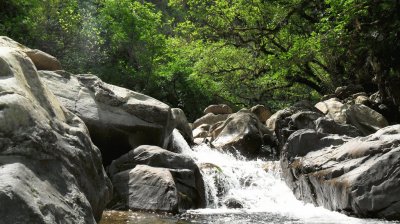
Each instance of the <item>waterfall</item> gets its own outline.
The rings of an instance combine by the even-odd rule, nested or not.
[[[341,223],[345,224],[350,223],[368,224],[377,223],[389,223],[384,221],[352,218],[337,212],[333,212],[320,207],[316,207],[311,204],[306,204],[296,199],[292,192],[282,179],[279,161],[252,160],[220,150],[211,148],[205,144],[200,145],[190,148],[177,130],[174,134],[174,144],[178,145],[183,154],[190,156],[196,161],[202,172],[206,187],[208,204],[206,209],[191,210],[186,213],[196,216],[203,216],[204,223],[265,223],[267,219],[271,223]],[[207,218],[216,214],[224,214],[223,220],[216,221],[215,218]],[[231,219],[224,217],[228,214],[232,214]]]

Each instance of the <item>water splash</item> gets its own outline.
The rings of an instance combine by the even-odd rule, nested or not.
[[[282,179],[279,162],[259,160],[251,160],[212,148],[204,144],[193,148],[193,151],[184,152],[191,156],[202,170],[207,192],[208,200],[208,205],[206,209],[190,210],[188,214],[209,216],[220,214],[219,218],[208,218],[203,222],[214,223],[241,223],[245,222],[258,223],[265,223],[265,221],[280,223],[354,223],[362,224],[377,223],[395,223],[379,220],[357,219],[337,212],[333,212],[320,207],[316,207],[310,204],[306,204],[296,199],[292,192]],[[234,209],[230,208],[233,202]],[[220,221],[214,222],[216,219],[220,219]]]

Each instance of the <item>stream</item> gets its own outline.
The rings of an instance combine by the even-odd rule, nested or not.
[[[254,160],[248,160],[243,157],[214,149],[204,144],[190,148],[181,136],[174,133],[174,144],[178,145],[182,152],[192,157],[202,170],[207,192],[208,207],[204,209],[189,210],[182,214],[177,215],[135,212],[127,212],[105,211],[101,224],[140,223],[138,224],[157,223],[163,224],[176,223],[225,223],[234,224],[251,223],[255,224],[268,223],[303,224],[307,223],[342,224],[381,224],[385,223],[392,224],[399,222],[371,219],[362,219],[351,217],[319,207],[299,201],[294,196],[292,192],[282,179],[278,161]]]

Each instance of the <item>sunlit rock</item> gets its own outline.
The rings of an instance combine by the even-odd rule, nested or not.
[[[35,66],[25,53],[15,48],[0,47],[0,205],[1,223],[94,223],[100,219],[103,209],[111,197],[111,184],[102,167],[100,151],[92,143],[85,125],[79,118],[64,108],[57,99],[40,80]]]
[[[98,77],[89,74],[79,75],[73,75],[63,71],[40,71],[39,74],[42,79],[65,107],[77,115],[84,121],[88,128],[93,142],[99,147],[102,152],[104,163],[109,164],[111,160],[117,158],[137,146],[145,144],[157,145],[164,148],[167,148],[173,128],[176,126],[173,119],[170,107],[163,103],[150,97],[130,90],[102,82]]]
[[[0,47],[8,47],[16,49],[25,53],[31,59],[37,70],[51,70],[49,71],[61,70],[62,68],[61,64],[55,57],[37,49],[31,49],[23,45],[22,45],[6,36],[0,36]]]

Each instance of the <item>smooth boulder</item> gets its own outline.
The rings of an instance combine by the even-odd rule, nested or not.
[[[281,165],[284,179],[298,199],[335,211],[343,212],[361,217],[373,218],[400,219],[400,163],[400,124],[381,129],[375,133],[365,137],[351,138],[343,136],[320,133],[313,130],[299,130],[291,135],[281,153]]]
[[[167,149],[173,129],[176,126],[169,106],[148,96],[123,88],[108,84],[101,81],[98,77],[89,74],[81,75],[75,75],[62,71],[40,71],[39,74],[42,79],[65,107],[77,115],[84,121],[88,128],[93,142],[99,147],[102,152],[105,164],[109,164],[113,159],[117,158],[135,147],[145,144],[157,145]]]
[[[83,121],[63,107],[57,99],[40,80],[35,66],[26,54],[17,48],[0,47],[0,205],[1,223],[96,223],[100,218],[107,202],[111,199],[112,187],[102,165],[100,152],[90,139],[87,129]]]
[[[136,209],[144,209],[174,212],[187,209],[203,208],[206,204],[204,183],[199,169],[193,160],[189,157],[185,155],[171,152],[156,146],[143,145],[138,147],[117,159],[113,161],[109,168],[109,172],[116,193],[112,202],[111,207],[116,205],[123,208]],[[135,180],[140,180],[141,185],[146,185],[147,180],[149,186],[154,186],[152,178],[146,179],[140,179],[140,174],[148,171],[139,170],[135,170],[138,165],[146,165],[150,167],[145,169],[158,174],[153,177],[157,180],[164,177],[159,173],[171,173],[165,176],[171,175],[174,184],[175,192],[173,197],[179,200],[167,198],[159,200],[169,200],[174,206],[169,207],[164,206],[167,202],[158,205],[154,204],[151,208],[145,204],[146,200],[152,200],[151,198],[141,197],[132,199],[133,195],[141,194],[150,196],[151,195],[140,191],[135,184]],[[171,178],[167,177],[168,181],[162,181],[172,183]],[[153,196],[156,198],[166,196]]]
[[[350,106],[348,110],[346,112],[347,118],[347,122],[358,128],[364,135],[372,134],[381,128],[388,126],[388,123],[385,117],[384,117],[379,113],[372,109],[362,104],[356,104],[351,106]]]
[[[220,127],[221,131],[219,133],[211,143],[215,147],[230,150],[232,149],[238,151],[244,155],[249,156],[255,156],[260,152],[261,147],[264,143],[264,134],[271,135],[269,131],[259,120],[254,114],[249,111],[240,111],[236,113],[231,115]]]

